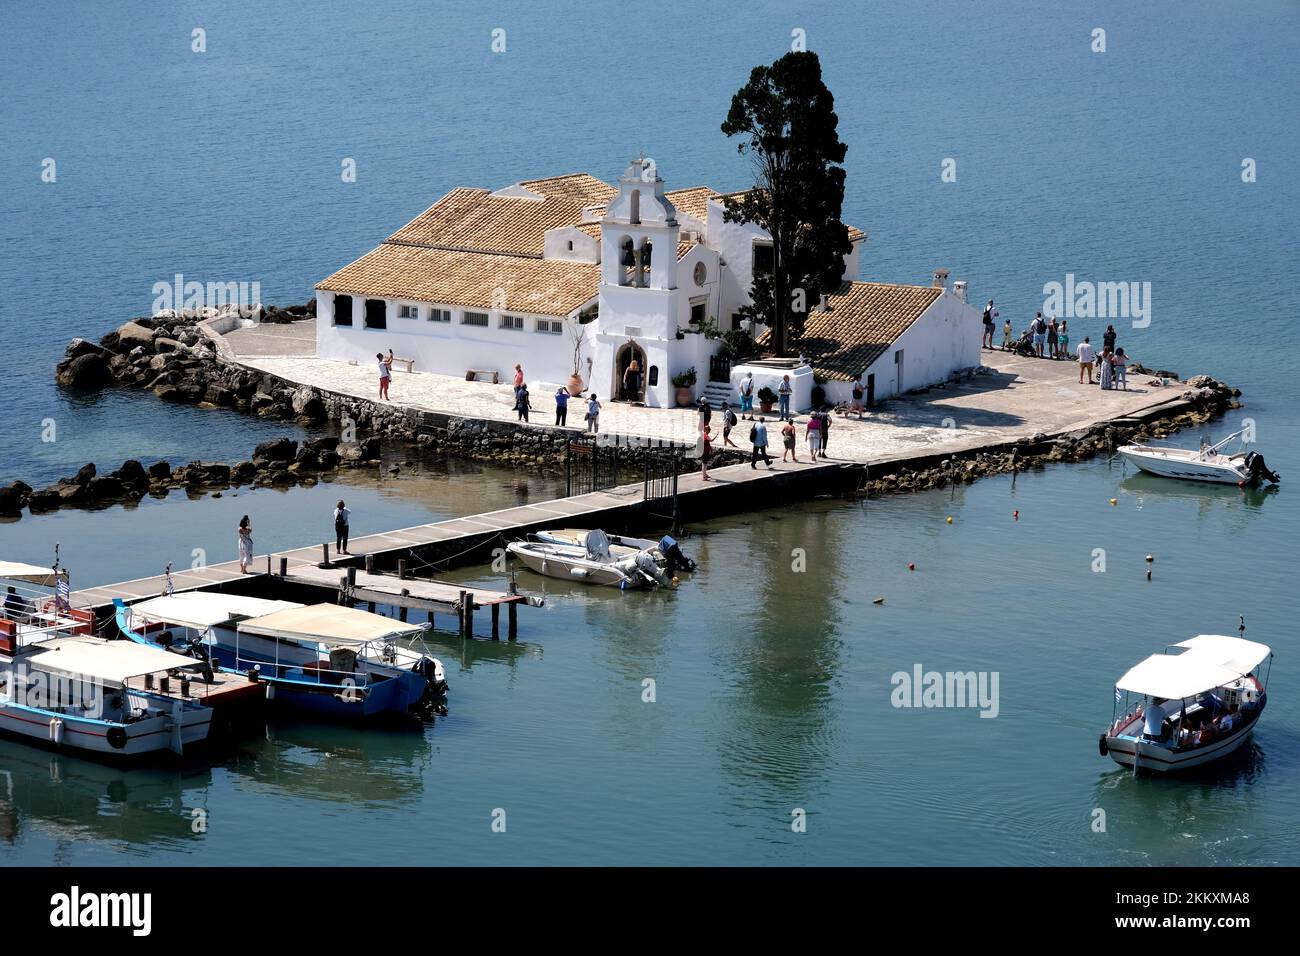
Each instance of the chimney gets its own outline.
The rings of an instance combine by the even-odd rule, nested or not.
[[[967,282],[963,280],[954,281],[952,290],[954,295],[963,302],[967,302]]]
[[[828,306],[827,295],[824,293],[820,295],[817,311],[824,313],[828,311]]]
[[[946,268],[935,269],[933,275],[933,287],[942,289],[946,288],[949,272]]]

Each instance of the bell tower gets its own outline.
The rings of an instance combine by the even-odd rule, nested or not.
[[[642,157],[632,161],[618,181],[618,194],[608,205],[601,223],[601,239],[602,285],[661,290],[675,290],[679,228],[674,207],[664,194],[664,185],[653,162]]]

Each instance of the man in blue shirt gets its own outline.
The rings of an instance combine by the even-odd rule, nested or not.
[[[562,427],[566,425],[567,419],[567,405],[569,397],[568,392],[562,385],[555,394],[556,413],[555,426]]]
[[[760,416],[752,429],[751,434],[752,449],[751,454],[751,468],[756,468],[756,462],[761,456],[769,469],[772,461],[767,452],[768,437],[764,418]]]

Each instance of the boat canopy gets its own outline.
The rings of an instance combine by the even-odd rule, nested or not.
[[[298,603],[211,592],[194,591],[151,599],[129,606],[132,616],[142,616],[148,619],[198,629],[203,629],[228,622],[260,617],[279,611],[303,607]]]
[[[1261,643],[1222,635],[1200,635],[1173,646],[1189,649],[1180,656],[1186,657],[1190,653],[1195,653],[1205,659],[1217,662],[1241,675],[1251,672],[1271,654],[1271,648]]]
[[[240,622],[238,628],[240,633],[293,640],[307,639],[331,646],[350,646],[393,637],[413,636],[424,631],[421,625],[403,623],[396,620],[362,610],[332,604],[322,603],[308,606],[299,606]]]
[[[20,562],[13,562],[0,560],[0,579],[30,583],[53,588],[56,582],[56,575],[52,568],[37,566]]]
[[[27,658],[29,666],[119,685],[131,678],[179,668],[190,669],[202,666],[203,661],[127,641],[110,641],[94,638],[73,638],[51,641],[41,645],[42,649]]]
[[[1249,673],[1272,653],[1266,645],[1220,635],[1201,635],[1172,646],[1185,649],[1181,654],[1162,654],[1152,655],[1129,670],[1115,685],[1118,689],[1155,697],[1170,699],[1188,698],[1230,683]]]

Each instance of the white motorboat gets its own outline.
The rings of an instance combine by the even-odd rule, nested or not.
[[[588,532],[583,546],[544,540],[532,535],[528,540],[509,543],[507,550],[531,570],[546,576],[596,585],[615,586],[625,589],[660,586],[671,587],[672,583],[649,550],[640,550],[618,554],[611,551],[609,538],[600,529]]]
[[[1198,450],[1142,445],[1122,445],[1117,451],[1143,471],[1163,477],[1247,486],[1265,480],[1276,483],[1280,480],[1278,475],[1267,468],[1262,455],[1242,448],[1235,453],[1227,454],[1224,449],[1243,434],[1239,431],[1213,445],[1203,442]]]
[[[693,571],[697,568],[696,562],[685,555],[673,537],[668,534],[658,541],[624,535],[606,533],[610,554],[617,558],[633,557],[638,551],[648,551],[660,565],[667,568],[670,577],[676,570]],[[534,537],[539,541],[585,549],[588,536],[592,532],[587,529],[550,529],[537,532]]]
[[[1262,681],[1256,672],[1267,661],[1271,670],[1272,651],[1264,644],[1221,635],[1201,635],[1168,647],[1165,654],[1152,655],[1133,667],[1117,681],[1112,723],[1099,739],[1099,752],[1125,767],[1154,772],[1170,772],[1200,766],[1233,753],[1247,741],[1266,705],[1267,671]]]
[[[8,587],[0,617],[0,729],[12,735],[70,751],[117,758],[170,750],[176,753],[207,738],[213,713],[200,694],[207,686],[203,661],[126,642],[108,641],[91,635],[90,614],[67,607],[64,571],[0,561],[0,578],[16,582]],[[54,589],[53,594],[19,588],[18,581]]]

